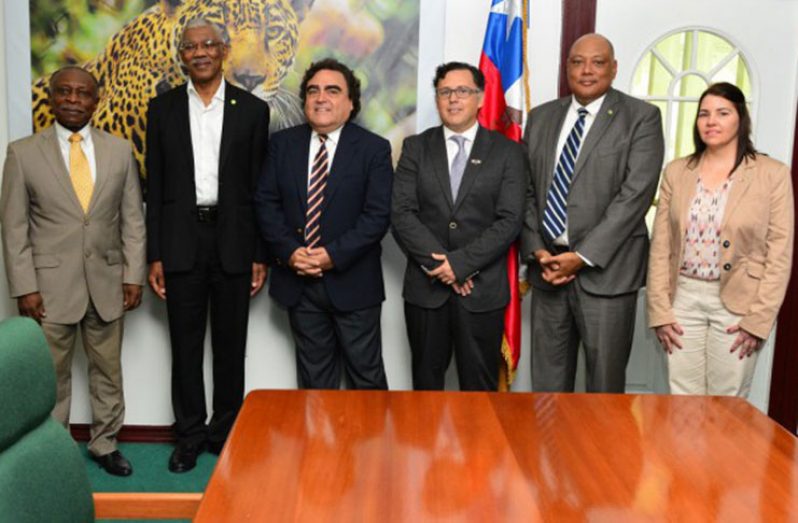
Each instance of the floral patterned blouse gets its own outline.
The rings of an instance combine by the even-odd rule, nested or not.
[[[720,279],[720,249],[721,225],[730,188],[733,180],[729,178],[713,190],[706,189],[699,176],[696,189],[696,193],[689,210],[688,222],[685,234],[685,245],[680,274],[691,278],[712,281]]]

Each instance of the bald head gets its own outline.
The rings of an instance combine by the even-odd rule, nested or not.
[[[67,65],[57,70],[51,74],[49,85],[51,94],[53,92],[53,88],[61,75],[68,72],[74,73],[75,75],[83,77],[93,85],[94,89],[95,99],[99,96],[99,85],[97,79],[87,70],[82,67],[75,65]]]
[[[581,105],[585,106],[604,95],[610,88],[617,72],[617,63],[614,56],[614,49],[610,41],[600,34],[592,33],[581,36],[573,44],[569,52],[567,67],[568,85],[574,96]]]

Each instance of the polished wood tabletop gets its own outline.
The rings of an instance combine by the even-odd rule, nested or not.
[[[798,521],[798,440],[745,401],[736,398],[641,395],[420,392],[260,390],[249,394],[209,483],[195,520],[199,522],[291,521],[336,522],[652,521],[751,522]]]

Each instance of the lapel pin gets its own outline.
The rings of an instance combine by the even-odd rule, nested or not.
[[[614,113],[615,112],[611,109],[608,110],[608,115],[612,116]]]
[[[480,165],[481,163],[481,159],[471,159],[470,162],[471,164],[476,165]]]
[[[236,105],[237,102],[236,99],[231,99],[231,105]]]

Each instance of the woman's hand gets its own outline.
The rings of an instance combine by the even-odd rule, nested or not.
[[[675,322],[675,323],[663,325],[655,328],[656,335],[663,348],[668,354],[672,354],[675,348],[681,349],[682,347],[680,336],[684,334],[683,330],[679,324]]]
[[[757,337],[744,330],[738,325],[734,325],[727,328],[726,332],[730,334],[738,333],[729,351],[732,353],[739,349],[739,359],[743,359],[745,357],[749,357],[762,347],[763,339]]]

